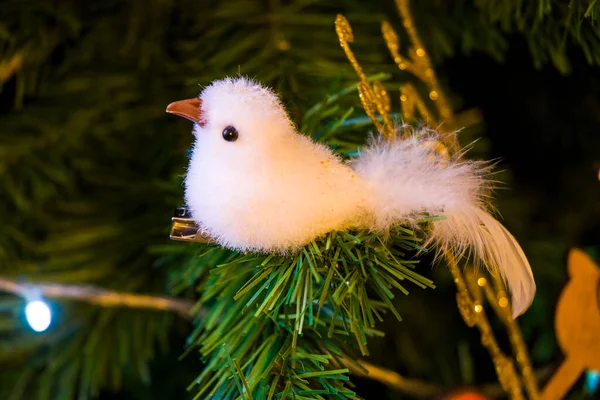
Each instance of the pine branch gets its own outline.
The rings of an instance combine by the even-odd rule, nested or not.
[[[50,283],[27,283],[0,277],[0,291],[26,297],[29,293],[36,292],[49,298],[66,299],[74,299],[105,307],[115,307],[138,308],[174,312],[184,319],[192,319],[191,311],[194,305],[192,301],[176,298],[129,293],[113,291],[89,285],[66,285]],[[392,370],[376,365],[364,360],[351,361],[342,359],[341,364],[350,370],[354,375],[379,382],[401,393],[417,398],[431,398],[446,391],[447,388],[437,384],[416,379],[407,378]],[[503,396],[503,391],[498,383],[481,386],[481,390],[490,398],[499,398]],[[542,368],[536,374],[539,380],[545,380],[551,371],[547,368]],[[202,316],[206,315],[206,310],[200,308],[198,314]]]
[[[359,367],[352,363],[342,360],[343,364],[352,371],[355,375],[374,380],[384,384],[389,387],[393,388],[404,394],[407,394],[417,398],[433,398],[443,392],[443,388],[440,385],[415,379],[406,378],[396,372],[370,363],[364,360],[359,360]]]
[[[115,307],[138,308],[174,312],[184,319],[192,319],[191,311],[194,305],[192,301],[170,297],[146,295],[113,291],[89,285],[69,285],[49,283],[27,283],[0,277],[0,291],[26,297],[31,293],[37,293],[49,298],[75,299],[104,307]],[[387,386],[409,395],[420,398],[427,398],[441,392],[442,388],[437,385],[417,380],[405,378],[393,371],[370,363],[361,359],[355,363],[345,360],[341,360],[343,364],[357,375],[377,381]],[[202,316],[206,315],[206,310],[201,308],[198,312]]]
[[[31,293],[38,293],[49,298],[60,298],[77,299],[104,307],[120,307],[150,309],[156,310],[171,311],[175,312],[184,318],[189,319],[193,303],[189,301],[170,297],[154,296],[121,292],[108,290],[87,285],[68,285],[48,283],[22,283],[12,280],[0,277],[0,290],[21,296],[26,297]]]
[[[76,2],[48,8],[45,2],[36,0],[24,8],[18,1],[10,0],[0,9],[0,52],[10,57],[0,66],[0,75],[9,79],[0,91],[7,103],[24,104],[23,112],[0,115],[0,124],[5,130],[0,146],[0,217],[4,226],[0,235],[0,266],[20,275],[42,274],[55,282],[90,282],[109,278],[120,290],[150,291],[149,284],[161,278],[138,273],[156,262],[145,249],[168,235],[161,225],[168,217],[165,212],[179,203],[183,151],[189,144],[189,128],[163,119],[163,104],[213,79],[239,70],[275,87],[298,113],[323,95],[323,88],[346,82],[351,75],[345,59],[332,38],[335,11],[361,16],[361,41],[355,45],[371,71],[398,72],[387,57],[377,26],[382,19],[396,14],[363,2],[340,3],[290,1],[266,14],[263,1],[223,2],[207,8],[205,2],[161,3],[94,1],[82,8]],[[461,7],[451,7],[432,0],[415,3],[417,21],[424,30],[423,38],[437,62],[457,51],[484,51],[500,56],[507,51],[506,32],[527,36],[536,65],[551,61],[565,70],[565,42],[577,41],[591,63],[599,64],[597,30],[591,23],[600,5],[592,0],[572,0],[573,6],[557,5],[554,13],[544,12],[544,30],[535,15],[513,11],[530,3],[515,0],[508,2],[488,1],[461,3]],[[91,328],[78,331],[83,340],[69,343],[73,355],[85,346],[95,351],[79,363],[61,356],[66,370],[86,372],[81,388],[106,385],[93,371],[96,365],[106,365],[111,374],[122,368],[123,360],[140,365],[138,353],[149,359],[153,346],[145,343],[111,358],[105,349],[116,349],[114,337],[139,344],[138,329],[113,323],[114,308],[103,315],[85,314],[85,322],[73,317],[73,322]],[[348,104],[327,104],[304,131],[349,156],[364,140],[366,124],[359,125]],[[179,263],[178,250],[160,260],[167,274],[177,268],[180,289],[199,286],[199,274],[208,274],[206,265],[219,265],[204,257],[181,256],[187,261]],[[63,376],[46,367],[45,381],[60,382],[62,387],[72,389]],[[115,292],[110,307],[132,307]],[[340,290],[335,298],[345,304],[359,304]],[[38,389],[40,378],[34,373],[26,386]],[[282,40],[266,28],[275,20]],[[23,51],[22,69],[10,56]],[[36,344],[21,334],[18,339],[33,349]],[[68,348],[62,341],[55,350],[63,356]],[[347,122],[360,129],[349,136]],[[344,117],[331,121],[330,117],[346,111]],[[366,319],[351,308],[358,322]],[[592,18],[580,22],[581,11]],[[515,15],[525,15],[522,22],[514,21]],[[70,298],[101,304],[79,296]],[[138,307],[152,309],[151,302]]]
[[[21,53],[15,53],[10,59],[6,60],[0,60],[0,85],[7,81],[16,73],[19,71],[22,66],[23,62],[23,57]]]
[[[233,254],[210,271],[210,275],[201,288],[201,302],[207,306],[208,316],[200,321],[189,341],[195,345],[208,365],[195,381],[199,387],[197,396],[237,397],[244,378],[253,397],[265,398],[264,387],[270,388],[272,394],[284,395],[288,393],[298,395],[319,394],[318,398],[357,398],[345,385],[348,369],[335,369],[335,362],[343,359],[357,363],[356,353],[368,355],[367,341],[383,334],[376,329],[376,321],[382,321],[385,312],[402,319],[392,302],[394,289],[408,295],[405,285],[409,282],[421,288],[433,287],[432,282],[415,271],[415,261],[407,259],[410,252],[423,249],[413,231],[399,227],[388,235],[384,236],[366,231],[334,231],[308,244],[296,252],[284,255],[246,254]],[[242,375],[235,371],[230,361],[240,362]]]

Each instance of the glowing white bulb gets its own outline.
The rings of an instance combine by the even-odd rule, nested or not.
[[[25,310],[27,321],[32,329],[37,332],[42,332],[46,330],[49,326],[51,322],[51,310],[45,302],[40,300],[35,300],[37,301],[32,301],[27,304]]]

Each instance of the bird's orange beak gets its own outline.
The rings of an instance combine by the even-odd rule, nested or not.
[[[187,119],[196,123],[202,126],[206,123],[203,117],[201,107],[202,101],[197,98],[192,98],[194,99],[189,99],[177,101],[172,103],[167,106],[166,111],[168,113],[174,114]]]

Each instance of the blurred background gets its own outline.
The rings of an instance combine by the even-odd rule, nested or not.
[[[164,114],[169,102],[194,96],[212,80],[237,73],[254,77],[276,89],[299,125],[310,107],[358,81],[342,50],[334,29],[335,14],[345,14],[355,33],[354,51],[368,75],[380,74],[399,111],[398,88],[415,78],[396,67],[381,36],[380,22],[388,19],[400,34],[401,48],[409,46],[394,1],[340,0],[180,0],[87,1],[5,0],[0,2],[0,281],[35,282],[93,285],[114,290],[196,299],[194,267],[204,262],[196,245],[169,241],[172,212],[183,203],[182,180],[192,139],[190,123]],[[538,289],[533,306],[519,321],[535,370],[547,377],[564,359],[554,334],[554,314],[558,297],[568,280],[566,259],[569,249],[579,247],[598,260],[600,240],[600,47],[599,6],[595,0],[424,0],[411,2],[415,23],[455,111],[477,111],[481,117],[460,135],[462,145],[478,139],[470,156],[498,160],[503,189],[498,191],[496,204],[506,226],[519,240],[532,265]],[[7,290],[0,294],[0,399],[192,399],[195,392],[186,390],[203,368],[195,353],[180,359],[194,325],[172,313],[101,307],[74,300],[49,299],[53,322],[45,332],[35,333],[26,321],[24,299]],[[476,330],[467,327],[457,311],[453,281],[446,268],[422,266],[420,272],[436,281],[436,290],[414,290],[396,300],[404,321],[388,318],[380,327],[387,335],[370,343],[369,361],[420,381],[434,383],[449,391],[466,386],[477,388],[497,382],[494,368]],[[371,127],[363,123],[329,136],[327,143],[349,152],[363,144]],[[368,399],[413,398],[373,380],[354,378],[357,394]],[[352,117],[365,119],[357,93],[340,95],[335,113],[321,117],[317,126],[327,126],[352,106]],[[594,398],[593,372],[588,372],[571,388],[570,399]],[[502,347],[509,344],[500,322],[492,323]]]

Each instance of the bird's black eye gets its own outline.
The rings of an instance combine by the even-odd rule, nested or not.
[[[222,134],[223,138],[227,141],[232,142],[237,140],[239,135],[238,136],[238,132],[236,128],[232,126],[228,126],[223,130]]]

